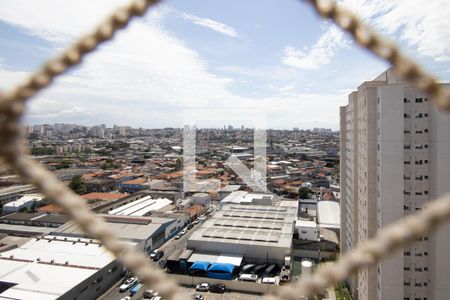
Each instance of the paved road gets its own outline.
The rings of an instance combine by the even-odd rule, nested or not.
[[[164,256],[160,259],[165,259],[172,254],[175,250],[180,249],[185,249],[187,244],[187,239],[200,224],[197,224],[183,236],[177,240],[173,238],[169,240],[158,249],[164,250]],[[122,278],[115,284],[106,292],[100,297],[97,299],[102,300],[119,300],[124,297],[129,295],[129,290],[123,293],[119,292],[119,288],[122,283]],[[141,299],[143,292],[142,287],[131,299]],[[153,267],[159,268],[158,262],[152,262]]]

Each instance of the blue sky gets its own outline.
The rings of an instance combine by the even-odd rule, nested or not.
[[[387,68],[386,64],[354,45],[348,37],[331,24],[317,17],[308,5],[300,1],[253,0],[239,1],[174,0],[165,2],[149,12],[144,19],[135,20],[127,30],[118,34],[115,40],[102,46],[99,51],[89,56],[83,64],[57,80],[55,85],[32,99],[24,123],[43,123],[66,122],[81,124],[96,124],[100,123],[148,127],[183,126],[183,110],[198,108],[224,111],[216,117],[226,124],[230,123],[230,110],[255,110],[255,114],[264,113],[269,128],[320,127],[338,128],[338,107],[346,103],[348,93],[364,81],[372,79]],[[127,2],[123,0],[73,1],[43,0],[0,0],[0,89],[4,89],[22,80],[46,59],[55,55],[98,22],[116,7]],[[384,34],[399,42],[405,51],[446,82],[450,81],[450,5],[447,0],[342,0],[344,4],[351,7]],[[243,121],[233,121],[234,125],[247,124]]]

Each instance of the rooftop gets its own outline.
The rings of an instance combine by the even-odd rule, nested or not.
[[[0,281],[16,284],[0,294],[0,298],[15,299],[56,299],[93,274],[108,264],[115,259],[108,251],[95,240],[61,237],[48,235],[41,238],[34,238],[16,249],[0,253]]]
[[[146,196],[140,199],[139,199],[120,207],[108,212],[108,214],[115,215],[138,216],[143,216],[153,211],[159,210],[173,203],[174,202],[166,198],[160,198],[154,199],[150,196]]]

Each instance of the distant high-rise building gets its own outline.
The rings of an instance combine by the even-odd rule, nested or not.
[[[348,105],[340,108],[341,161],[341,252],[347,252],[365,240],[374,236],[377,230],[407,215],[421,209],[431,200],[444,194],[450,190],[450,119],[448,115],[436,110],[427,97],[399,79],[390,68],[372,81],[365,82],[354,92],[349,95]],[[394,256],[373,267],[361,270],[348,281],[354,299],[413,300],[446,300],[450,297],[450,225],[442,228],[435,234],[421,237],[412,245],[405,248]]]

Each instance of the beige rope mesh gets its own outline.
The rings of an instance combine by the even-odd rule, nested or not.
[[[99,44],[112,38],[116,31],[125,27],[134,16],[142,16],[149,7],[159,2],[158,0],[134,0],[128,5],[119,9],[103,22],[91,33],[82,38],[57,58],[46,63],[42,68],[32,75],[28,81],[0,97],[0,157],[26,180],[35,185],[47,196],[63,207],[74,221],[87,233],[96,238],[130,270],[134,273],[147,285],[159,291],[161,295],[168,299],[180,299],[176,282],[160,270],[152,268],[148,256],[120,242],[102,219],[91,212],[83,200],[71,191],[50,172],[27,156],[22,142],[21,129],[19,122],[24,110],[25,101],[50,84],[54,78],[81,62],[83,56],[95,50]],[[312,278],[303,279],[297,283],[281,287],[268,297],[272,299],[297,299],[302,296],[312,296],[343,280],[356,271],[375,263],[416,238],[432,231],[439,225],[450,218],[450,194],[429,203],[428,207],[413,216],[406,217],[380,231],[374,239],[368,241],[341,258],[336,264],[320,268]],[[439,84],[436,78],[426,73],[414,62],[402,54],[394,44],[382,38],[353,14],[330,0],[308,0],[319,14],[332,20],[342,28],[350,33],[358,43],[389,62],[400,76],[411,83],[415,88],[428,94],[436,105],[443,110],[450,111],[450,92]]]

